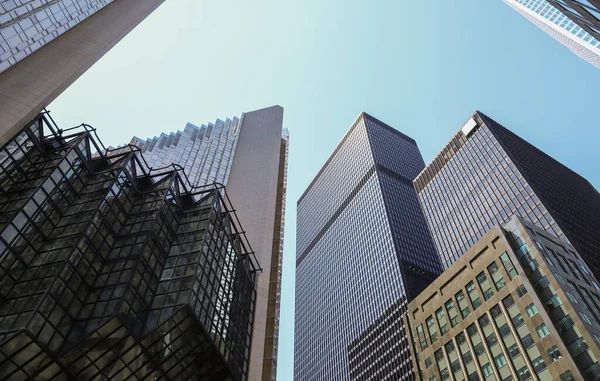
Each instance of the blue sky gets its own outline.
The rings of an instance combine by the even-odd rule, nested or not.
[[[499,0],[389,1],[313,0],[297,1],[265,0],[243,1],[168,0],[65,92],[50,107],[53,117],[63,128],[84,122],[99,128],[100,136],[106,145],[126,144],[132,136],[147,137],[183,128],[188,120],[197,125],[275,104],[285,107],[284,125],[291,134],[279,362],[279,380],[293,380],[293,343],[295,235],[295,202],[360,112],[364,110],[415,139],[428,163],[473,112],[479,109],[587,178],[596,188],[600,188],[598,108],[599,70],[581,60]]]

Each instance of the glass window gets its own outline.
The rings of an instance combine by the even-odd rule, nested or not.
[[[572,372],[573,371],[568,370],[567,371],[561,374],[560,376],[560,380],[563,381],[575,381],[575,378]]]
[[[504,355],[503,354],[499,354],[501,355],[496,356],[494,360],[498,369],[499,369],[507,365],[507,361]]]
[[[475,285],[473,281],[472,281],[467,284],[466,289],[472,304],[474,310],[476,310],[482,303],[482,302]]]
[[[550,332],[546,325],[543,322],[542,324],[537,327],[536,326],[536,331],[540,339],[548,335],[549,335]]]
[[[525,286],[523,285],[519,285],[516,290],[519,297],[519,298],[526,294],[527,294],[527,290]]]
[[[510,280],[514,279],[518,274],[517,273],[507,252],[504,252],[500,257],[501,260],[506,271],[509,276]]]
[[[550,359],[554,362],[561,358],[562,358],[562,356],[558,347],[556,345],[549,349],[548,349],[547,353]]]
[[[514,298],[510,295],[503,299],[503,303],[505,307],[505,308],[509,309],[511,307],[515,304]]]
[[[531,378],[531,375],[529,371],[526,366],[524,366],[516,371],[519,379],[519,381],[523,381],[527,380]]]
[[[518,344],[514,344],[507,348],[508,355],[509,353],[510,358],[514,360],[520,353],[519,349],[517,345]]]
[[[429,357],[428,356],[425,360],[425,365],[426,369],[430,368],[432,364],[431,358]]]
[[[484,376],[484,377],[488,377],[493,374],[493,370],[491,365],[490,363],[486,363],[481,366],[481,370]]]
[[[531,317],[537,314],[538,313],[538,309],[537,308],[534,304],[535,303],[532,303],[527,306],[526,307],[526,311],[529,317]]]
[[[533,360],[532,359],[532,364],[537,374],[538,373],[539,375],[540,372],[546,368],[545,362],[543,360],[541,356],[540,356]]]
[[[527,349],[534,345],[534,342],[532,337],[531,334],[528,334],[524,337],[523,337],[521,341],[525,349]]]
[[[478,344],[474,346],[474,349],[476,356],[480,356],[481,354],[485,353],[485,349],[483,343],[478,343]]]

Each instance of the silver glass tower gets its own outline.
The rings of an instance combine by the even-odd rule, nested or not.
[[[424,161],[414,140],[365,113],[361,113],[298,201],[297,220],[295,347],[294,380],[409,380],[414,378],[405,330],[401,319],[408,302],[438,276],[442,268],[429,234],[412,181],[424,167]]]
[[[218,121],[199,127],[188,123],[183,130],[148,139],[133,138],[130,143],[140,148],[149,166],[156,168],[177,164],[183,168],[192,185],[200,186],[216,182],[224,185],[239,218],[243,225],[251,245],[263,270],[257,277],[257,298],[251,347],[249,381],[272,380],[276,379],[283,241],[283,235],[287,173],[288,130],[282,129],[283,119],[283,108],[278,105],[267,108],[245,113],[238,117]]]
[[[573,17],[570,17],[555,7],[549,2],[545,0],[503,0],[510,6],[574,53],[596,67],[600,69],[600,42],[574,21]]]

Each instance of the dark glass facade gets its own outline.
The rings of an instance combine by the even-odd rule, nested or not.
[[[600,0],[546,0],[597,39],[600,39]]]
[[[575,248],[596,277],[600,276],[600,261],[597,257],[600,247],[600,195],[589,182],[580,176],[480,112],[476,112],[463,128],[417,178],[415,184],[432,236],[446,268],[450,266],[494,225],[505,225],[515,215],[533,223],[563,240]]]
[[[297,223],[295,360],[294,379],[299,380],[379,380],[391,375],[403,375],[407,380],[414,377],[407,343],[400,317],[405,312],[407,303],[441,273],[442,268],[427,228],[412,181],[423,168],[424,163],[417,146],[413,140],[367,114],[362,112],[298,202]]]
[[[183,173],[174,166],[150,170],[135,146],[107,152],[97,139],[95,130],[85,125],[75,129],[58,130],[46,113],[40,115],[0,151],[0,380],[246,380],[255,300],[254,275],[259,267],[221,186],[191,187]]]

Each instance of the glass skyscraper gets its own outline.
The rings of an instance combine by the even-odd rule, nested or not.
[[[570,13],[564,13],[552,5],[550,1],[542,0],[503,0],[509,5],[574,53],[596,67],[600,69],[600,37],[596,34],[591,34],[585,29],[577,23],[577,19]]]
[[[3,145],[14,136],[45,107],[49,104],[165,0],[155,0],[0,0],[0,89],[4,90],[0,94],[0,145]]]
[[[600,0],[547,0],[562,12],[591,34],[597,39],[600,40]]]
[[[414,375],[405,330],[400,317],[406,310],[407,303],[441,273],[442,267],[429,234],[412,181],[425,165],[415,141],[366,113],[361,113],[298,201],[297,224],[295,348],[294,380],[381,380],[385,377],[396,380],[413,379]]]
[[[180,167],[150,168],[134,146],[108,152],[97,138],[95,130],[86,125],[64,130],[58,129],[46,113],[42,113],[0,150],[0,380],[232,380],[249,380],[249,361],[256,297],[256,275],[261,269],[222,185],[191,187]]]
[[[281,280],[287,173],[288,130],[282,129],[283,119],[283,107],[274,106],[244,113],[239,116],[198,127],[188,122],[183,130],[144,140],[134,137],[129,144],[139,147],[150,167],[159,168],[175,164],[183,169],[193,187],[217,183],[225,186],[256,255],[265,271],[257,275],[257,298],[250,361],[249,380],[276,380],[280,305]]]
[[[561,239],[565,245],[576,250],[582,258],[577,265],[587,274],[591,272],[600,280],[600,234],[600,194],[588,181],[488,117],[480,112],[475,112],[452,139],[415,180],[415,186],[433,238],[446,269],[495,225],[503,226],[515,215],[531,222]]]

